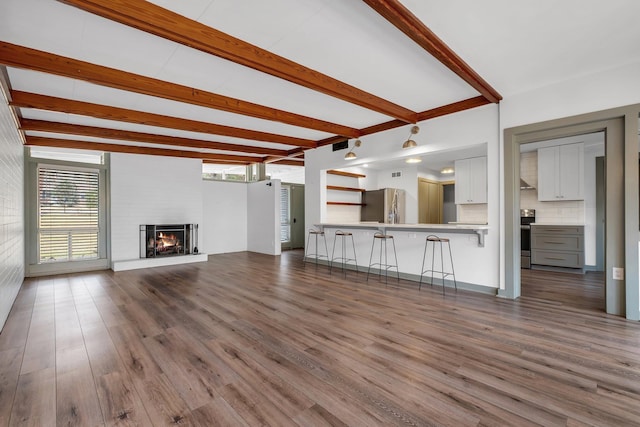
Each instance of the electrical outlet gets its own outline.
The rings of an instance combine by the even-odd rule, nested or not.
[[[613,275],[613,280],[624,280],[624,268],[616,267],[614,267],[612,271]]]
[[[408,237],[411,238],[417,238],[417,233],[408,233]]]

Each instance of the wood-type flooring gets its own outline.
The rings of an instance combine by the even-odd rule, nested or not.
[[[640,426],[640,323],[605,314],[600,308],[551,299],[556,282],[553,275],[523,277],[528,295],[514,301],[468,291],[448,289],[444,298],[439,287],[424,286],[418,291],[416,282],[389,280],[388,284],[352,271],[330,275],[326,267],[303,263],[300,251],[289,251],[276,258],[247,252],[210,256],[209,262],[122,272],[105,271],[25,280],[0,338],[0,426],[110,426],[114,425],[281,426]],[[581,275],[573,275],[574,284],[586,279]]]

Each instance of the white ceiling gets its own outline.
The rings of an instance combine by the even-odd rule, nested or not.
[[[326,0],[154,0],[156,4],[412,110],[420,112],[480,95],[476,91],[362,1]],[[640,26],[635,22],[640,14],[640,3],[636,0],[542,0],[531,2],[500,0],[402,0],[405,5],[504,97],[542,86],[640,60]],[[393,118],[231,62],[106,19],[55,0],[1,0],[0,5],[0,41],[36,49],[187,86],[359,129],[389,121]],[[332,137],[330,133],[115,89],[65,77],[8,67],[9,82],[12,89],[314,140]],[[285,150],[294,148],[283,144],[192,132],[23,108],[19,112],[25,118],[127,130]],[[80,138],[84,140],[113,143],[113,139]],[[146,143],[120,141],[124,144],[155,147]],[[54,134],[44,135],[59,138],[74,137]],[[216,154],[221,150],[203,150]]]

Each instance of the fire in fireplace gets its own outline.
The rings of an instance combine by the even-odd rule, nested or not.
[[[152,258],[168,256],[185,255],[192,253],[193,249],[191,245],[194,228],[193,224],[174,224],[172,225],[143,225],[141,227],[141,257]]]

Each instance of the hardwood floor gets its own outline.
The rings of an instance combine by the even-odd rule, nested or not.
[[[449,292],[443,297],[439,288],[426,286],[419,292],[415,282],[389,280],[389,285],[353,273],[329,275],[326,267],[303,264],[298,250],[275,257],[246,253],[211,256],[207,263],[122,272],[100,272],[26,280],[0,338],[0,425],[92,425],[364,426],[393,425],[500,426],[556,425],[571,426],[640,426],[640,325],[585,306],[571,307],[534,295],[511,301],[465,291]]]
[[[605,311],[605,282],[604,273],[591,271],[584,274],[577,274],[569,272],[563,272],[528,269],[521,269],[521,294],[525,297],[545,301],[550,304],[560,305],[569,310],[577,308],[591,309],[597,311]]]

